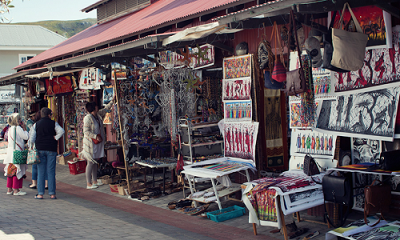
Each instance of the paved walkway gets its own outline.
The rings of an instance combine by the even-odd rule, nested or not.
[[[24,182],[24,189],[28,194],[24,196],[14,196],[6,195],[6,179],[3,175],[4,164],[0,164],[0,215],[0,239],[272,239],[283,239],[283,235],[269,233],[276,228],[268,227],[258,227],[258,236],[253,235],[252,225],[248,223],[248,213],[244,216],[218,223],[198,216],[188,216],[176,210],[170,210],[166,207],[168,202],[182,198],[182,192],[175,193],[158,198],[143,202],[138,202],[111,192],[108,185],[94,190],[87,190],[84,174],[70,175],[68,166],[57,165],[57,200],[51,200],[47,194],[43,200],[37,200],[33,198],[37,192],[28,188],[31,177],[29,171]],[[315,239],[324,239],[325,232],[329,231],[325,225],[306,222],[299,222],[297,227],[309,227],[311,231],[319,230],[322,234]],[[234,205],[243,206],[242,203],[227,201],[223,203],[223,207]],[[288,223],[292,222],[292,215],[284,217]],[[0,159],[4,158],[4,150],[0,149]],[[210,208],[217,208],[215,203]]]

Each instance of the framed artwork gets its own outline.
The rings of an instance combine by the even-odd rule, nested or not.
[[[318,118],[316,127],[321,131],[334,133],[335,135],[343,136],[365,138],[372,138],[380,140],[393,141],[398,104],[400,86],[384,89],[355,94],[339,96],[336,100],[324,100],[317,110]]]
[[[301,102],[301,100],[291,100],[292,98],[291,96],[289,102],[290,107],[289,126],[291,128],[311,128],[315,126],[315,118],[307,119],[304,118],[305,114],[303,113],[305,110]],[[315,101],[315,107],[318,108],[318,105],[321,104],[320,101]],[[296,97],[293,98],[296,99]]]
[[[104,84],[102,80],[102,75],[98,69],[96,68],[89,68],[82,70],[82,71],[80,75],[79,85],[79,89],[92,90],[96,90],[100,89],[100,86]]]
[[[226,79],[235,79],[240,78],[251,77],[252,55],[248,54],[249,55],[238,56],[236,57],[224,58],[223,63],[223,78]]]
[[[222,84],[222,99],[223,101],[232,100],[250,100],[251,98],[251,78],[245,78],[241,79],[237,79],[233,80],[229,79],[223,79]]]
[[[230,101],[224,102],[224,118],[225,122],[248,122],[252,120],[252,103],[251,99],[246,101]]]

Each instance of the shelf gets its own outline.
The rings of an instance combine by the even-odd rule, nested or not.
[[[209,142],[199,143],[193,144],[191,145],[192,147],[196,147],[205,146],[218,144],[223,143],[223,140],[219,140],[217,141]],[[187,146],[191,147],[190,146],[190,144],[182,143],[183,146]]]
[[[195,129],[209,127],[218,126],[218,123],[204,123],[200,124],[195,124],[191,126],[191,129]],[[188,126],[187,124],[181,124],[180,127],[185,128],[189,127]]]
[[[228,188],[226,188],[220,191],[218,191],[218,197],[221,198],[227,196],[236,192],[241,191],[241,184],[233,183],[232,182],[232,186]],[[205,203],[209,203],[211,202],[206,202],[204,197],[194,198],[190,198],[190,196],[186,199],[189,199],[198,202]],[[212,187],[210,188],[205,190],[205,192],[213,192],[213,188]],[[223,186],[222,185],[218,185],[217,188],[217,190],[219,186]]]

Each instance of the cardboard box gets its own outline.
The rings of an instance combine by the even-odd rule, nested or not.
[[[74,153],[70,154],[70,155],[66,157],[65,158],[62,154],[57,157],[58,159],[58,163],[62,165],[67,165],[68,163],[68,161],[73,161],[73,160],[76,156],[76,154]]]
[[[103,176],[99,178],[103,184],[111,184],[113,182],[113,178],[112,178],[108,175],[104,175],[106,176]]]
[[[127,185],[125,184],[119,184],[117,188],[118,188],[118,191],[119,195],[125,195],[125,189],[127,189]]]

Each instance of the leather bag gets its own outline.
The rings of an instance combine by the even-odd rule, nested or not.
[[[384,170],[393,171],[400,170],[400,158],[399,160],[400,154],[400,150],[392,150],[394,151],[389,151],[381,152],[380,161],[381,168]]]
[[[264,87],[268,89],[282,89],[284,85],[284,83],[275,81],[271,78],[271,74],[270,72],[266,70],[264,73]]]
[[[378,180],[374,180],[371,185],[364,188],[365,201],[364,204],[364,221],[367,225],[367,216],[371,214],[381,213],[380,218],[373,226],[379,223],[382,218],[384,219],[384,213],[388,213],[391,202],[391,186],[382,184],[382,182]],[[375,182],[380,182],[376,185],[374,185]]]
[[[323,192],[325,201],[331,202],[344,205],[349,206],[351,207],[353,203],[353,199],[351,185],[351,181],[350,177],[344,176],[336,176],[328,174],[323,177],[322,184]]]
[[[333,54],[331,64],[335,67],[351,71],[356,71],[362,68],[364,64],[364,60],[367,42],[368,42],[368,35],[364,34],[359,23],[350,7],[348,3],[345,3],[343,8],[342,13],[340,20],[340,29],[336,29],[332,28],[332,36]],[[343,15],[347,7],[350,13],[356,27],[357,32],[350,32],[342,30],[343,24]]]
[[[27,160],[28,150],[23,150],[23,148],[17,143],[16,142],[16,130],[17,126],[15,126],[14,137],[14,148],[15,150],[13,152],[13,164],[26,164],[27,162]],[[22,150],[16,150],[16,145],[21,149]]]
[[[320,173],[318,166],[314,158],[307,154],[304,158],[304,161],[303,170],[306,175],[309,176],[315,175]]]
[[[287,80],[286,85],[286,91],[287,95],[292,96],[305,92],[307,90],[305,76],[301,57],[301,53],[298,40],[297,31],[294,31],[296,46],[298,54],[298,59],[300,64],[300,68],[287,72],[286,75]],[[291,19],[290,19],[293,25],[293,28],[296,29],[293,11],[291,11],[290,15]]]

